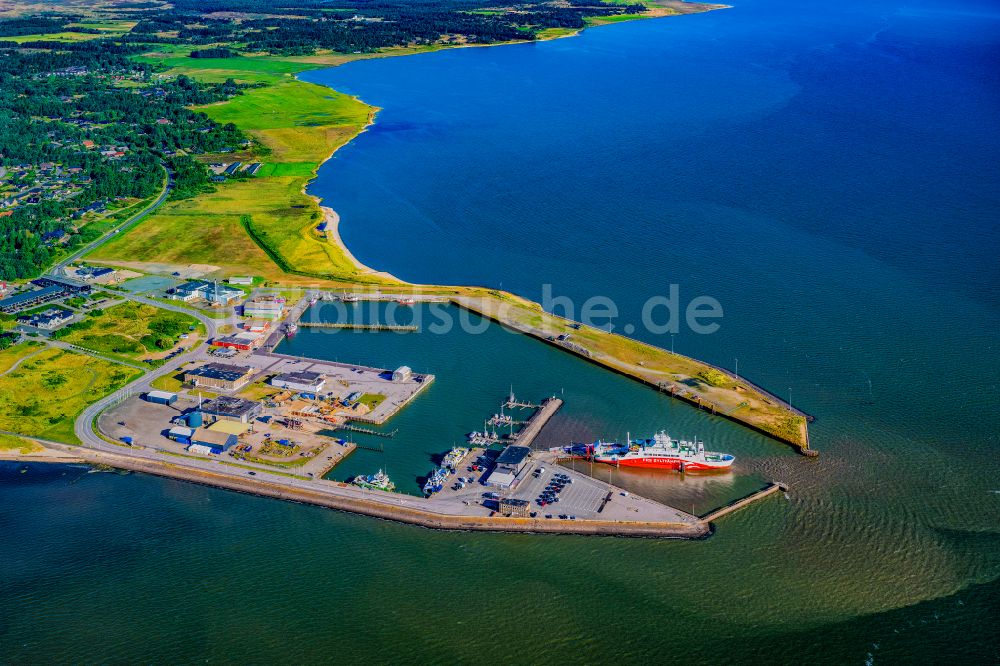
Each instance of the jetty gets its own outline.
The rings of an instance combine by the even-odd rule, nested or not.
[[[337,329],[355,330],[372,331],[412,332],[418,331],[417,325],[397,325],[381,324],[377,323],[373,324],[351,323],[317,322],[298,322],[299,328],[314,328]]]
[[[787,487],[784,483],[778,482],[771,482],[763,489],[709,513],[701,517],[701,520],[707,524],[749,505],[756,501],[769,496],[777,492],[787,492]]]
[[[511,437],[520,446],[530,446],[546,423],[551,419],[564,403],[561,399],[555,397],[551,397],[544,400],[537,410],[527,421],[525,426]]]

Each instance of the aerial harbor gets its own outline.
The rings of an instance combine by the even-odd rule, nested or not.
[[[1000,587],[1000,459],[995,454],[1000,416],[999,109],[1000,16],[982,0],[687,2],[683,0],[382,0],[0,0],[0,562],[0,664],[156,663],[595,664],[997,664]]]

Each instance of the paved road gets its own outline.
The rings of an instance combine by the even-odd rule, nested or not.
[[[167,179],[163,190],[157,199],[151,202],[148,206],[102,236],[83,247],[54,266],[49,272],[56,276],[65,276],[66,268],[70,263],[78,260],[83,256],[105,243],[118,233],[126,230],[147,216],[165,202],[173,188],[173,174],[165,167]]]

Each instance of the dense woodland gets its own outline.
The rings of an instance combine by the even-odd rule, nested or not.
[[[173,197],[189,197],[210,188],[208,169],[189,155],[234,150],[248,140],[234,125],[220,126],[187,107],[215,102],[241,93],[242,84],[200,84],[187,77],[166,78],[131,58],[159,44],[186,45],[191,58],[235,58],[247,53],[310,54],[320,50],[359,54],[409,44],[474,43],[534,39],[543,28],[583,28],[588,17],[645,12],[643,4],[608,4],[595,0],[570,0],[497,6],[481,0],[175,0],[169,5],[133,1],[121,16],[137,22],[128,33],[80,41],[46,40],[57,33],[101,33],[92,27],[77,25],[82,16],[49,14],[0,20],[0,227],[0,280],[36,276],[63,251],[91,240],[101,232],[80,222],[81,215],[118,200],[151,197],[163,185],[164,165],[174,174]],[[18,44],[7,37],[38,37]]]

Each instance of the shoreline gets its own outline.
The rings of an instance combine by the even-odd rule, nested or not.
[[[461,298],[476,301],[480,311],[499,323],[545,341],[572,333],[575,346],[583,346],[584,353],[578,355],[611,371],[621,373],[714,414],[725,414],[727,419],[792,447],[806,455],[816,455],[809,447],[808,417],[767,391],[722,369],[724,384],[706,383],[699,378],[719,368],[696,359],[675,355],[660,347],[632,338],[585,327],[579,330],[569,322],[544,311],[539,304],[517,295],[480,286],[418,284],[401,280],[387,271],[378,270],[361,262],[347,247],[339,230],[340,218],[332,202],[326,206],[323,197],[310,191],[322,166],[374,124],[381,109],[330,86],[300,79],[303,70],[328,69],[358,60],[435,52],[459,48],[530,44],[534,42],[505,42],[494,44],[468,44],[408,51],[401,50],[341,59],[323,55],[309,61],[293,60],[302,67],[285,80],[344,98],[363,106],[354,122],[344,127],[343,138],[329,144],[319,143],[328,153],[317,151],[308,176],[304,176],[299,191],[307,202],[308,219],[294,219],[288,228],[307,244],[321,244],[330,264],[314,263],[323,258],[312,255],[310,264],[283,257],[277,245],[245,229],[250,241],[269,255],[282,275],[274,277],[272,284],[308,288],[356,289],[421,294],[441,294],[452,300]],[[328,222],[326,238],[319,238],[314,226],[320,218]],[[317,142],[306,125],[296,132],[300,140]],[[534,41],[549,41],[582,34],[587,28],[599,25]],[[697,5],[696,12],[713,10],[722,6]],[[266,146],[268,134],[250,131]],[[282,104],[277,104],[272,113],[281,113]],[[654,15],[634,19],[670,17]],[[565,345],[558,345],[565,351],[575,351]],[[266,87],[282,84],[277,80]]]

